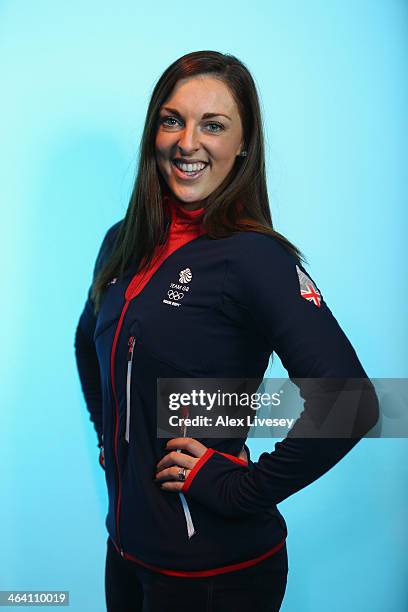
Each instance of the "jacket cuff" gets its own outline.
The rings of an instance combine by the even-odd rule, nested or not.
[[[180,491],[192,498],[216,513],[228,517],[238,517],[259,512],[259,509],[245,507],[240,498],[240,480],[250,471],[247,462],[227,453],[223,453],[208,447],[206,451],[200,458],[190,472]]]
[[[184,493],[189,489],[193,480],[196,476],[198,472],[214,453],[214,449],[209,447],[203,455],[199,459],[194,466],[190,472],[182,487],[181,491]]]

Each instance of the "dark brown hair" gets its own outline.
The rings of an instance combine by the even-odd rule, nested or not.
[[[246,157],[237,156],[234,165],[226,178],[207,198],[202,222],[208,238],[217,239],[242,231],[255,231],[274,236],[300,261],[307,261],[302,253],[288,240],[273,228],[266,183],[263,127],[260,106],[255,83],[249,71],[244,64],[233,55],[204,50],[187,54],[174,61],[164,72],[155,86],[149,103],[139,150],[138,170],[125,217],[122,221],[109,256],[95,275],[91,290],[95,314],[99,311],[100,299],[107,284],[114,276],[120,277],[129,264],[135,265],[135,271],[149,266],[156,246],[165,242],[168,234],[169,222],[161,199],[168,188],[158,169],[155,153],[155,140],[159,117],[159,110],[170,96],[177,82],[182,79],[199,75],[207,75],[222,80],[228,87],[237,105],[243,128],[244,149],[248,152]]]

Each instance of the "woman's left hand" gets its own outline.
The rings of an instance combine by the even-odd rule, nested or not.
[[[179,468],[185,467],[185,478],[187,478],[191,470],[195,465],[201,456],[207,451],[207,447],[195,439],[185,437],[183,438],[173,438],[167,442],[166,448],[171,451],[160,460],[157,465],[157,470],[155,480],[160,485],[162,489],[173,491],[181,491],[184,481],[180,481],[178,475]],[[188,455],[182,452],[177,452],[177,449],[185,450],[192,455]]]

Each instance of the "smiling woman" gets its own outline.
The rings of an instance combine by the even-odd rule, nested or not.
[[[375,423],[379,413],[375,393],[355,352],[311,277],[303,266],[300,251],[273,228],[266,186],[262,122],[255,84],[246,66],[232,55],[199,50],[177,59],[158,80],[148,106],[136,181],[125,217],[108,230],[96,259],[92,284],[76,330],[75,347],[79,373],[90,415],[98,436],[101,466],[105,469],[109,503],[106,525],[108,532],[105,584],[108,611],[185,612],[192,610],[278,611],[284,596],[287,576],[286,523],[276,505],[318,478],[337,463]],[[261,380],[275,351],[305,400],[305,409],[285,440],[252,463],[245,443],[250,422],[239,437],[198,439],[187,435],[187,422],[180,423],[180,436],[169,440],[158,436],[158,379],[177,379],[177,394],[198,378]],[[308,422],[319,428],[337,402],[336,392],[342,390],[348,377],[356,378],[342,415],[351,435],[337,439],[305,438]],[[302,385],[308,376],[318,379],[314,384]],[[337,381],[335,386],[324,383],[327,378]]]
[[[206,75],[200,75],[179,80],[168,99],[160,110],[160,119],[155,142],[158,167],[162,175],[175,197],[182,201],[185,209],[192,210],[205,205],[207,196],[220,186],[232,169],[236,161],[236,157],[245,154],[241,119],[237,105],[229,88],[222,80]],[[213,109],[210,113],[207,109]]]

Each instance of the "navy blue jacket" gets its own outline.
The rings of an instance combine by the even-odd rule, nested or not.
[[[162,264],[138,296],[126,302],[125,293],[136,271],[128,268],[123,277],[107,285],[98,315],[94,316],[89,294],[76,331],[75,346],[78,368],[87,406],[105,456],[105,472],[109,502],[106,524],[109,535],[122,556],[159,572],[182,576],[201,576],[237,569],[247,562],[257,562],[281,546],[287,534],[286,524],[276,505],[323,474],[342,458],[378,420],[378,401],[372,386],[368,384],[361,396],[359,426],[353,439],[305,439],[289,436],[269,452],[263,452],[257,462],[234,461],[245,443],[245,438],[199,440],[208,447],[182,488],[196,533],[190,538],[187,531],[185,510],[180,494],[162,490],[153,479],[158,461],[166,454],[166,439],[157,437],[156,418],[157,378],[186,377],[262,378],[272,352],[276,352],[293,380],[309,377],[330,378],[354,377],[368,380],[356,353],[326,303],[319,288],[319,304],[300,295],[298,269],[310,276],[289,251],[274,237],[250,231],[215,240],[200,235],[175,251]],[[174,308],[163,301],[171,284],[178,281],[180,270],[192,270],[193,279],[180,307]],[[305,412],[313,419],[322,419],[329,409],[327,398],[314,389],[302,388],[301,393],[305,401]],[[121,222],[110,228],[104,239],[95,264],[94,275],[108,255]]]

